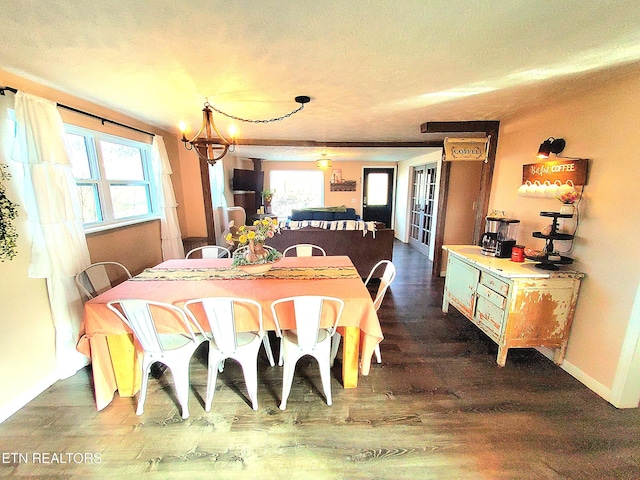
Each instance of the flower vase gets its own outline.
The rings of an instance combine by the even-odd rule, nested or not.
[[[575,209],[574,205],[572,204],[563,204],[560,208],[559,214],[560,213],[564,215],[571,215],[573,216]]]

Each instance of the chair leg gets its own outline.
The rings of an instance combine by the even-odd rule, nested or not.
[[[285,410],[292,385],[295,369],[296,364],[300,357],[300,355],[294,358],[290,358],[290,352],[285,356],[287,357],[283,367],[283,383],[282,398],[280,408],[281,410]],[[281,351],[286,348],[284,340],[281,340]]]
[[[139,393],[137,406],[136,415],[142,415],[144,412],[144,404],[146,399],[146,395],[148,384],[148,379],[150,372],[151,362],[148,363],[144,358],[142,361],[142,377],[140,391]]]
[[[258,411],[257,388],[257,359],[241,364],[249,397],[252,403],[252,407],[254,411]]]
[[[283,366],[283,342],[281,338],[280,343],[281,343],[280,348],[279,355],[278,366]]]
[[[189,385],[189,364],[184,364],[183,363],[172,366],[171,371],[173,377],[176,394],[182,410],[182,418],[185,419],[189,417],[188,403]]]
[[[327,405],[330,406],[332,405],[332,399],[330,379],[330,370],[329,359],[325,356],[330,353],[328,344],[327,346],[327,350],[324,355],[320,354],[318,360],[319,367],[320,371],[322,384],[326,399]]]
[[[223,364],[224,361],[225,360],[217,356],[212,356],[210,353],[208,364],[208,374],[206,395],[205,402],[205,411],[208,412],[211,410],[212,402],[214,396],[217,378],[217,376],[219,369],[219,365]]]
[[[274,367],[275,365],[274,359],[268,335],[268,332],[265,332],[263,339],[262,338],[263,343],[268,359],[270,366]]]
[[[340,343],[341,339],[341,335],[337,332],[335,332],[331,340],[330,364],[331,367],[333,367],[335,359],[336,358]]]
[[[377,363],[381,363],[381,355],[380,348],[379,344],[377,344],[374,351],[376,357]]]

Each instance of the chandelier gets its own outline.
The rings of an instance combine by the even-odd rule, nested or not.
[[[305,104],[310,101],[310,96],[296,96],[295,101],[301,105],[296,109],[282,116],[269,119],[253,120],[239,117],[231,115],[219,110],[211,105],[206,98],[204,105],[202,124],[199,130],[191,140],[186,138],[184,124],[181,125],[182,136],[181,140],[187,150],[195,150],[199,158],[212,165],[223,158],[229,152],[234,152],[237,140],[235,134],[232,133],[229,140],[222,135],[217,128],[213,120],[212,115],[213,111],[235,120],[244,122],[257,123],[269,123],[279,121],[289,117],[303,109]]]

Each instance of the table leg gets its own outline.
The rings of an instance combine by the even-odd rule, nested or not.
[[[136,351],[133,342],[132,335],[107,335],[107,341],[112,364],[119,394],[122,397],[132,397],[139,391],[141,379],[136,366]]]
[[[359,327],[348,326],[344,327],[343,344],[343,355],[342,368],[343,384],[344,388],[356,388],[358,381],[359,352],[360,344],[360,331]]]

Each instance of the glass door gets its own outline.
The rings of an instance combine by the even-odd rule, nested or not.
[[[435,211],[436,207],[435,200],[435,196],[437,187],[436,182],[436,165],[423,165],[414,167],[413,171],[412,182],[410,226],[410,244],[427,255],[430,255],[430,249],[435,237]]]

